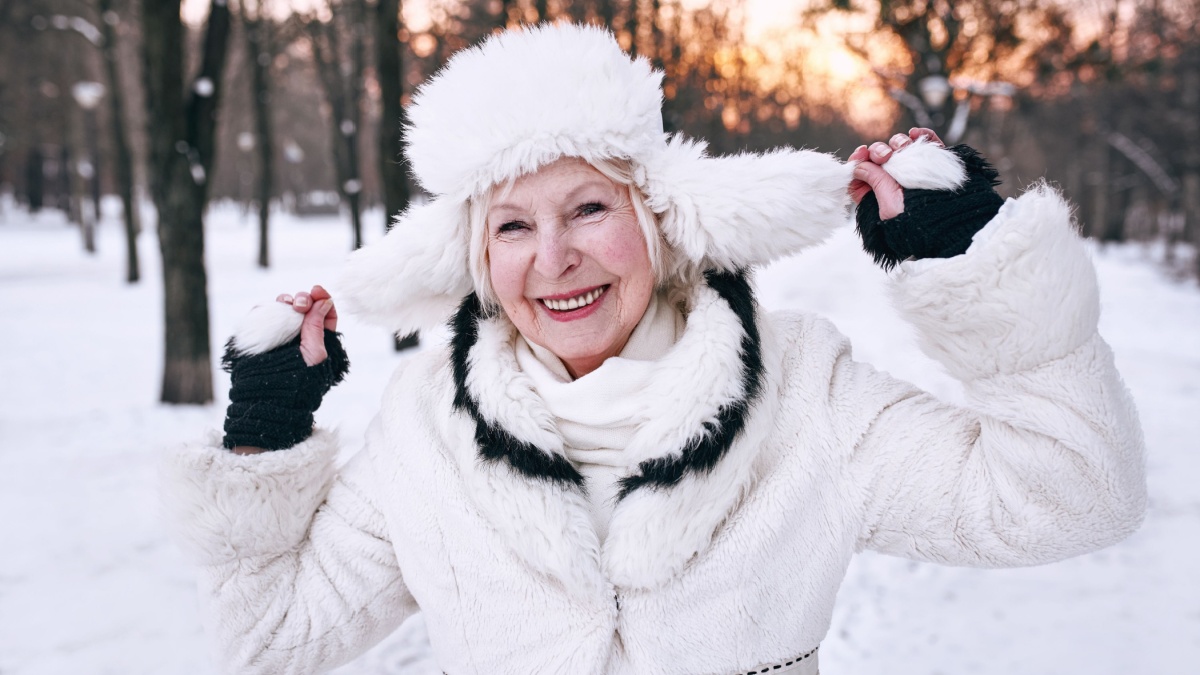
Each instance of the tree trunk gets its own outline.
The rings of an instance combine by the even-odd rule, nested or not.
[[[616,15],[615,0],[599,0],[595,3],[598,17],[605,27],[612,31]]]
[[[112,0],[99,0],[100,25],[104,38],[102,50],[108,84],[112,133],[115,152],[115,164],[118,192],[122,202],[123,216],[126,238],[126,283],[137,283],[140,278],[140,266],[136,241],[140,227],[134,196],[133,157],[125,127],[126,118],[124,92],[119,78],[117,37],[114,25],[110,23],[110,16],[116,16],[112,7]]]
[[[377,4],[376,31],[376,69],[381,99],[381,118],[379,132],[379,161],[385,211],[385,231],[392,227],[392,219],[407,208],[410,196],[402,162],[405,113],[402,103],[403,95],[403,44],[398,37],[401,29],[401,0],[379,0]]]
[[[634,57],[638,56],[639,28],[640,24],[639,7],[639,0],[628,0],[626,27],[630,36],[630,46],[629,51],[630,55]]]
[[[269,31],[271,22],[263,18],[261,2],[255,1],[251,10],[249,1],[243,4],[243,20],[247,42],[247,53],[251,63],[252,77],[252,101],[257,140],[259,167],[257,194],[259,217],[259,242],[257,263],[260,268],[269,268],[269,231],[270,205],[273,192],[273,149],[274,145],[270,109],[269,67],[273,57]]]
[[[1092,159],[1088,163],[1091,169],[1087,176],[1087,182],[1090,195],[1088,217],[1084,227],[1085,236],[1100,239],[1105,229],[1109,207],[1110,179],[1109,170],[1109,146],[1101,136],[1095,135],[1090,138],[1091,149],[1089,148]]]
[[[327,24],[315,19],[309,26],[314,58],[331,112],[333,129],[332,140],[339,195],[350,211],[353,241],[352,246],[355,250],[362,246],[361,212],[359,198],[362,186],[358,154],[358,131],[361,118],[361,104],[363,64],[362,35],[350,36],[355,43],[351,45],[348,61],[344,61],[340,41],[338,19],[336,13]],[[356,23],[352,16],[345,23],[352,26]],[[341,75],[348,70],[349,78]]]
[[[45,195],[45,159],[40,142],[35,140],[26,157],[25,191],[28,207],[31,213],[37,213],[43,208]]]
[[[403,94],[403,44],[399,38],[401,27],[401,0],[378,0],[377,8],[375,41],[376,51],[376,70],[382,103],[381,119],[379,130],[379,149],[380,175],[384,197],[385,231],[391,229],[394,219],[408,207],[410,196],[402,161],[405,112],[402,104]],[[417,346],[419,341],[418,333],[413,333],[403,338],[395,337],[394,348],[398,351]]]
[[[1180,199],[1180,209],[1182,213],[1182,224],[1175,236],[1182,240],[1193,244],[1196,252],[1195,259],[1196,268],[1194,271],[1198,280],[1200,280],[1200,173],[1190,169],[1182,177],[1180,183],[1181,190]]]
[[[147,119],[150,144],[150,186],[158,213],[158,229],[163,262],[165,315],[165,356],[161,400],[168,403],[210,403],[213,397],[204,247],[203,212],[207,197],[208,176],[215,154],[216,117],[230,29],[230,15],[227,3],[213,2],[203,42],[200,72],[185,96],[183,47],[185,43],[183,26],[180,17],[180,0],[165,0],[142,4],[143,64],[146,87]]]
[[[353,233],[353,248],[357,249],[363,246],[361,212],[361,200],[363,183],[359,154],[359,131],[362,127],[363,115],[363,100],[366,51],[364,28],[368,16],[366,0],[354,0],[352,4],[355,10],[349,25],[351,42],[350,49],[350,70],[348,100],[348,117],[341,123],[345,139],[347,155],[348,180],[343,186],[350,208]]]
[[[77,225],[81,225],[80,201],[77,197],[78,192],[76,174],[73,167],[74,159],[68,140],[69,132],[64,129],[61,136],[63,140],[59,151],[58,184],[58,204],[67,216],[68,221]]]

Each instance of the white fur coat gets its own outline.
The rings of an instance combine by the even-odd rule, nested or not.
[[[334,436],[321,430],[292,450],[239,457],[222,450],[218,437],[172,452],[165,468],[165,491],[178,533],[203,566],[202,603],[227,673],[314,673],[352,659],[418,610],[423,611],[439,667],[451,674],[730,674],[793,661],[818,646],[828,628],[836,594],[851,556],[863,549],[954,565],[1011,566],[1052,562],[1116,542],[1138,526],[1145,506],[1142,440],[1134,407],[1114,367],[1110,349],[1097,334],[1098,300],[1094,273],[1060,196],[1042,187],[1006,203],[965,254],[946,260],[903,263],[893,276],[894,301],[917,329],[926,351],[963,382],[970,404],[956,408],[851,358],[849,343],[823,319],[791,313],[760,316],[763,387],[741,434],[711,471],[689,473],[676,486],[639,489],[615,505],[608,538],[599,546],[581,492],[478,457],[471,420],[452,406],[455,392],[448,351],[426,351],[398,368],[360,454],[338,470]],[[726,303],[701,285],[691,294],[686,334],[660,364],[662,376],[646,394],[647,422],[630,448],[641,459],[668,454],[738,393],[736,348],[745,333]],[[562,445],[551,418],[513,362],[509,324],[497,319],[481,325],[468,385],[484,416],[550,453]]]

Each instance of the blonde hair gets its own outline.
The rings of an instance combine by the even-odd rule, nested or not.
[[[641,191],[635,184],[633,166],[628,160],[618,159],[587,160],[589,165],[614,182],[627,188],[631,204],[646,244],[648,255],[657,285],[663,288],[666,284],[666,274],[670,267],[671,251],[660,230],[657,216],[650,210]],[[481,195],[468,200],[468,223],[470,235],[469,256],[469,265],[476,293],[485,307],[498,308],[498,301],[490,280],[488,250],[489,232],[487,226],[487,216],[493,197],[498,189],[505,191],[511,189],[514,181],[510,181],[502,186],[496,185]]]

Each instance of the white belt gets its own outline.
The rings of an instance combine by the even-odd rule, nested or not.
[[[746,671],[738,671],[736,675],[795,675],[819,675],[817,653],[819,646],[804,654],[779,662],[768,663],[759,665]]]

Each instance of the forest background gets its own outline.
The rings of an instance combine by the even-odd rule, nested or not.
[[[627,47],[665,71],[666,127],[708,140],[714,154],[789,144],[846,155],[858,145],[919,123],[979,148],[1002,169],[1006,197],[1043,178],[1066,191],[1093,252],[1102,288],[1102,328],[1140,410],[1148,450],[1149,514],[1140,531],[1118,546],[1053,565],[997,572],[947,568],[864,554],[851,564],[821,656],[822,671],[849,673],[1192,673],[1200,656],[1200,604],[1193,563],[1200,554],[1199,436],[1200,232],[1200,0],[930,0],[624,0],[620,2],[317,0],[0,0],[0,294],[10,318],[0,365],[0,567],[0,674],[114,673],[208,674],[192,569],[157,517],[155,464],[165,448],[221,426],[229,381],[210,353],[251,304],[332,278],[343,253],[382,236],[392,215],[422,196],[401,161],[403,105],[452,51],[504,26],[567,18],[607,24]],[[886,280],[847,226],[827,244],[759,272],[758,289],[764,308],[819,312],[854,340],[855,356],[953,401],[954,383],[918,347],[887,301]],[[353,452],[390,374],[417,339],[397,340],[343,317],[343,328],[356,368],[327,398],[317,421],[339,427]],[[420,614],[341,673],[439,673]]]
[[[714,154],[792,145],[847,155],[857,145],[915,125],[935,127],[949,142],[966,142],[981,150],[1002,172],[1006,197],[1043,177],[1061,187],[1078,209],[1084,234],[1105,241],[1156,241],[1162,264],[1180,277],[1197,276],[1200,263],[1200,61],[1199,0],[719,0],[707,3],[688,0],[340,0],[0,0],[0,190],[29,212],[60,208],[80,228],[82,245],[92,251],[102,194],[120,196],[126,237],[126,281],[136,284],[141,275],[135,240],[143,230],[137,203],[152,202],[163,261],[165,349],[161,400],[201,404],[213,400],[204,250],[204,213],[209,200],[234,200],[258,214],[257,265],[269,267],[272,208],[310,215],[341,213],[350,224],[352,248],[362,244],[364,227],[388,228],[390,219],[364,224],[362,213],[377,205],[393,216],[421,193],[402,163],[402,109],[413,91],[455,51],[502,27],[564,19],[607,25],[628,49],[665,72],[664,126],[708,141]]]

